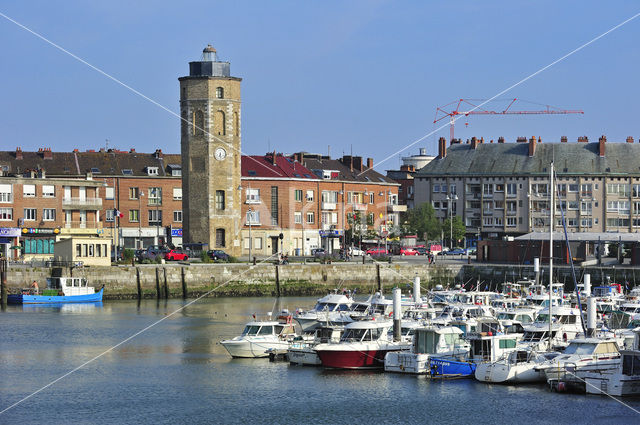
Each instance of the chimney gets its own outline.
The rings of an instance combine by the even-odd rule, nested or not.
[[[275,166],[277,165],[276,158],[276,150],[274,150],[272,154],[272,165]]]
[[[481,137],[479,143],[482,144],[484,143],[484,139],[485,138]]]
[[[419,151],[420,156],[426,156],[427,153],[426,148],[420,148]]]
[[[605,155],[605,150],[606,136],[602,135],[599,139],[599,155],[600,157],[604,157]]]
[[[372,169],[373,167],[373,158],[367,158],[367,168]]]
[[[478,142],[476,138],[477,137],[472,137],[471,140],[471,147],[472,149],[476,149]]]
[[[163,154],[161,149],[156,149],[154,155],[156,159],[161,159],[163,158]]]
[[[588,137],[586,136],[581,136],[579,137],[578,137],[577,141],[580,143],[588,143]]]
[[[131,154],[135,154],[136,152],[135,148],[131,148],[129,152]],[[99,150],[102,152],[104,152],[104,149]]]
[[[17,147],[16,150],[16,159],[19,160],[23,160],[23,153],[21,148],[19,147]]]
[[[362,157],[358,156],[354,156],[353,159],[353,167],[358,171],[363,171],[363,164]]]
[[[518,143],[525,143],[527,142],[527,138],[525,137],[518,137],[516,141]]]
[[[561,136],[561,143],[567,143],[568,139],[567,140],[567,136]]]
[[[536,145],[536,141],[535,137],[531,137],[533,138],[529,139],[528,152],[529,157],[533,157],[535,153]]]
[[[626,142],[629,143],[634,143],[634,138],[630,136],[626,138]]]
[[[73,150],[74,153],[78,153],[80,151],[76,148],[74,149]]]
[[[51,148],[44,148],[43,153],[43,159],[48,160],[52,160],[53,158]]]
[[[439,158],[442,159],[446,157],[446,140],[444,137],[440,137],[439,140]]]
[[[504,137],[499,137],[498,139],[498,143],[504,143],[505,141]]]

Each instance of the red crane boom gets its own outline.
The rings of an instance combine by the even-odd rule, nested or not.
[[[483,99],[459,99],[436,109],[436,115],[433,122],[434,124],[448,117],[450,121],[450,140],[454,139],[454,124],[458,116],[481,115],[537,115],[548,114],[552,115],[557,114],[584,114],[584,110],[566,110],[548,105],[543,105],[538,103],[515,99],[508,99],[509,103],[505,109],[501,111],[488,110],[480,108],[472,102],[477,102],[481,104],[487,100]],[[533,104],[546,107],[542,110],[510,110],[516,101]],[[465,112],[460,109],[463,104],[469,105],[473,108]],[[452,106],[455,105],[455,109],[451,110],[444,109]]]

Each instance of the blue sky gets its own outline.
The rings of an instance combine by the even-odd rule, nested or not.
[[[230,61],[232,74],[243,78],[243,152],[250,154],[265,153],[269,148],[288,153],[301,150],[339,155],[351,152],[380,161],[436,128],[433,123],[436,108],[459,98],[488,98],[640,11],[640,5],[632,1],[609,2],[557,1],[518,2],[328,1],[235,2],[221,1],[161,2],[85,1],[4,1],[0,11],[176,112],[178,108],[178,77],[188,74],[188,62],[199,58],[205,44],[214,44],[221,59]],[[50,148],[54,150],[95,149],[106,146],[141,151],[179,152],[179,124],[178,119],[57,50],[7,20],[0,18],[2,100],[0,104],[0,138],[3,150]],[[593,142],[603,133],[611,141],[623,141],[628,135],[640,140],[638,118],[640,17],[504,95],[569,109],[584,109],[585,115],[478,117],[458,120],[455,137],[515,140],[519,136],[540,136],[545,142],[557,142],[564,134],[573,142],[584,134]],[[438,136],[449,136],[448,126],[401,154],[416,154],[420,146],[435,154]],[[400,155],[394,155],[377,169],[397,168]],[[519,109],[536,109],[535,105],[521,104]],[[505,103],[493,103],[488,109],[499,109]]]

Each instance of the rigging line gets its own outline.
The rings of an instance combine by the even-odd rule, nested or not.
[[[254,268],[258,265],[270,260],[273,256],[278,254],[273,254],[273,255],[258,263],[249,267],[248,269],[231,278],[214,288],[165,316],[133,334],[122,341],[90,359],[44,386],[27,396],[0,411],[0,416],[6,412],[56,383],[66,377],[70,375],[129,341],[170,317],[181,311],[229,283],[233,279],[240,277]]]
[[[268,167],[249,155],[245,154],[239,149],[204,129],[196,125],[192,122],[176,113],[160,103],[149,97],[106,72],[67,50],[40,34],[1,12],[0,16],[13,23],[19,27],[35,36],[50,45],[75,59],[90,68],[149,102],[197,129],[210,137],[231,147],[231,149],[248,158],[257,164],[276,173],[281,177],[284,177],[281,173]]]
[[[594,385],[589,383],[585,380],[581,378],[573,373],[565,369],[565,372],[573,376],[579,380],[601,392],[603,394],[609,397],[623,405],[627,407],[636,413],[640,414],[640,411],[632,407],[628,404],[608,393],[599,388]]]
[[[488,103],[546,70],[588,46],[603,37],[626,24],[639,16],[640,16],[640,13],[638,13],[618,24],[608,30],[585,43],[559,58],[503,90],[466,112],[472,112]],[[389,160],[389,159],[411,147],[438,131],[446,127],[451,123],[446,123],[436,129],[393,153],[377,163],[379,165]],[[459,119],[463,117],[459,115],[451,119],[454,124]],[[357,175],[360,176],[363,172]]]

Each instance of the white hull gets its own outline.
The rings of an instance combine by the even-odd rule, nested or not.
[[[384,368],[385,372],[405,373],[412,374],[427,374],[430,370],[429,366],[430,354],[417,354],[409,352],[390,352],[385,355],[384,364]]]
[[[267,337],[251,337],[247,338],[237,337],[231,340],[220,341],[221,343],[232,357],[237,358],[255,358],[268,357],[269,355],[268,350],[286,350],[289,344],[285,341],[275,339]]]
[[[586,384],[586,392],[590,394],[595,394],[619,396],[625,396],[640,395],[640,376],[627,376],[617,372],[610,374],[589,373],[584,376]]]
[[[476,366],[475,377],[479,381],[493,383],[520,383],[545,382],[545,375],[543,371],[535,371],[534,367],[539,365],[536,363],[530,363],[508,364],[501,362],[495,362],[491,363],[481,363]]]
[[[566,381],[572,381],[581,382],[586,373],[596,372],[597,373],[606,373],[618,368],[619,362],[619,358],[615,358],[608,360],[602,360],[595,362],[583,362],[578,364],[577,368],[575,363],[566,364],[562,363],[544,369],[545,376],[547,381],[555,380]]]
[[[322,364],[320,358],[312,347],[308,346],[297,346],[291,345],[287,352],[287,356],[290,363],[295,365],[318,366]]]

